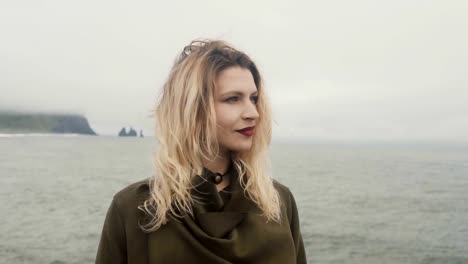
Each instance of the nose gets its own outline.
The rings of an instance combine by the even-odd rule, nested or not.
[[[242,113],[242,119],[251,120],[256,120],[259,118],[259,114],[256,105],[249,102],[245,107],[243,112]]]

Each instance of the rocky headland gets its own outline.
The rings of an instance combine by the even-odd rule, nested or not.
[[[57,133],[62,134],[69,133],[76,134],[97,135],[90,126],[88,120],[84,116],[76,114],[66,114],[32,113],[8,111],[0,111],[0,133]]]

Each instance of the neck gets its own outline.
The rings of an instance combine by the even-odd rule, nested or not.
[[[203,159],[203,163],[204,167],[211,171],[211,172],[224,174],[227,172],[232,161],[230,157],[229,153],[222,156],[218,156],[213,160],[208,161],[208,160]],[[223,181],[216,185],[217,190],[219,191],[223,189],[229,185],[230,181],[229,177],[223,177]]]
[[[218,173],[225,174],[229,168],[229,165],[230,167],[232,161],[229,154],[224,154],[226,155],[218,156],[213,160],[209,160],[203,159],[203,166],[209,170],[213,172]]]

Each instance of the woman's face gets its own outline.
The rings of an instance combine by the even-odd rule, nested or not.
[[[222,71],[218,76],[216,80],[215,99],[215,107],[217,122],[217,136],[221,153],[226,153],[230,151],[235,152],[249,151],[252,145],[253,135],[248,133],[243,134],[238,131],[247,127],[252,127],[256,125],[259,115],[257,109],[257,102],[258,92],[252,75],[249,70],[239,67],[231,67]],[[255,126],[251,132],[255,133]]]

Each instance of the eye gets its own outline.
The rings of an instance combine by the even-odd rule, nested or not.
[[[229,102],[237,102],[239,98],[237,97],[231,97],[229,98],[228,98],[224,101]]]
[[[254,103],[255,104],[259,103],[258,102],[258,96],[254,96],[253,95],[252,100]]]

